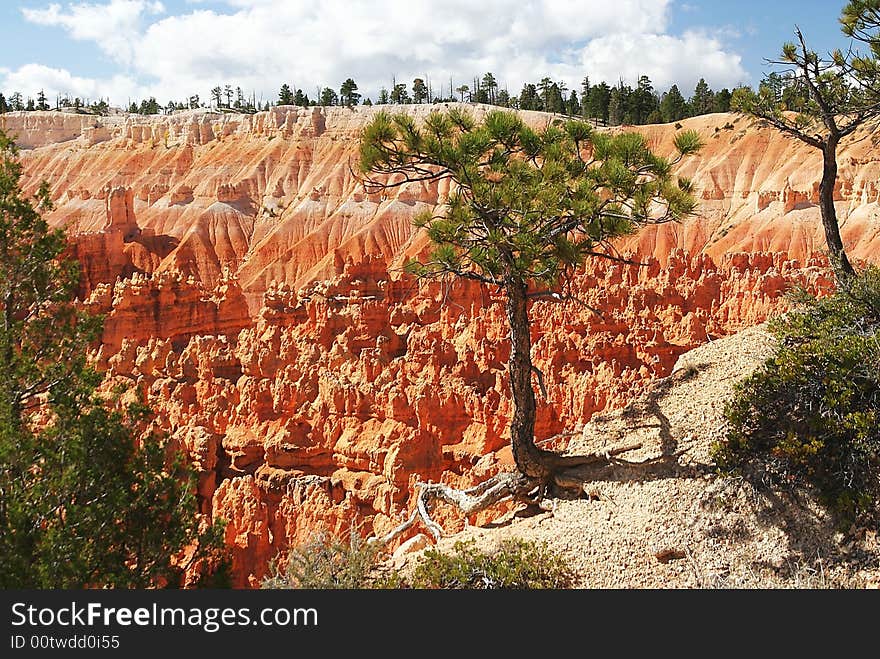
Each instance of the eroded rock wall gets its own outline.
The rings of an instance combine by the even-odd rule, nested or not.
[[[239,587],[255,583],[276,551],[304,541],[321,525],[336,530],[357,519],[364,531],[388,532],[406,509],[415,478],[466,484],[511,465],[507,434],[512,408],[505,376],[508,351],[502,301],[475,285],[460,283],[450,287],[391,278],[379,259],[344,265],[342,274],[297,291],[285,286],[266,291],[260,314],[247,326],[236,324],[236,295],[227,293],[228,316],[221,302],[202,300],[209,312],[189,313],[190,322],[162,324],[149,317],[148,309],[190,309],[199,304],[176,289],[158,288],[169,299],[153,307],[154,286],[139,278],[117,285],[119,300],[110,305],[105,341],[108,384],[140,389],[158,414],[158,424],[190,455],[200,472],[199,492],[204,512],[229,519],[228,537],[235,549],[234,571]],[[536,302],[532,308],[535,365],[543,372],[547,396],[538,409],[537,437],[559,446],[597,411],[622,406],[653,378],[668,375],[679,355],[693,347],[760,321],[785,306],[780,294],[792,281],[814,289],[831,285],[820,262],[800,263],[769,254],[734,254],[716,264],[707,255],[690,256],[679,249],[663,267],[653,258],[647,267],[594,264],[571,283],[582,303]]]

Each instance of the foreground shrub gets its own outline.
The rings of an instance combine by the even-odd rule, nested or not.
[[[378,568],[380,560],[379,547],[368,544],[357,532],[353,531],[347,541],[324,534],[317,534],[309,542],[294,548],[288,553],[286,563],[282,569],[280,561],[276,559],[269,565],[269,574],[260,586],[265,589],[368,589],[393,587],[397,585],[397,578],[382,573]]]
[[[880,270],[872,266],[827,298],[815,299],[801,292],[794,296],[795,310],[771,323],[770,328],[780,343],[774,355],[757,372],[739,383],[725,413],[730,427],[727,439],[713,448],[713,457],[722,472],[741,474],[757,485],[781,488],[798,485],[810,487],[844,525],[863,515],[876,515],[880,491]]]
[[[562,556],[542,545],[522,540],[506,540],[493,553],[476,550],[474,541],[455,543],[452,553],[445,554],[436,549],[427,549],[407,576],[382,566],[380,548],[369,544],[354,531],[347,542],[321,533],[307,543],[291,550],[284,565],[277,559],[270,564],[269,573],[260,586],[265,589],[378,589],[401,588],[438,589],[548,589],[569,587],[574,576]]]
[[[489,553],[477,550],[473,541],[455,543],[452,554],[445,554],[435,549],[427,549],[413,572],[410,585],[416,588],[445,589],[549,589],[569,587],[574,576],[562,556],[542,545],[517,539],[504,541],[497,551]]]

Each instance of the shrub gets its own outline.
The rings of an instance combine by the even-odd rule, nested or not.
[[[378,546],[368,544],[356,531],[352,530],[348,541],[322,534],[316,534],[309,542],[294,548],[288,553],[286,564],[282,569],[277,558],[270,563],[268,575],[260,586],[265,589],[368,589],[396,587],[397,577],[383,574],[378,569],[380,554]]]
[[[795,310],[771,323],[770,328],[780,342],[774,355],[755,373],[738,384],[725,412],[730,428],[726,440],[713,447],[713,457],[722,472],[742,474],[755,484],[780,488],[799,485],[810,487],[844,525],[863,515],[876,515],[880,491],[880,269],[871,266],[830,296],[818,300],[800,291],[793,295]]]
[[[48,182],[43,182],[31,198],[22,189],[23,166],[14,142],[0,129],[0,314],[0,441],[0,589],[146,588],[183,585],[185,567],[223,559],[222,525],[204,526],[199,515],[195,483],[196,475],[182,455],[173,453],[162,434],[150,432],[155,415],[141,402],[124,407],[121,400],[102,395],[98,388],[103,376],[94,369],[89,357],[101,336],[102,319],[75,299],[80,283],[80,264],[67,258],[70,252],[65,231],[51,228],[43,215],[52,209]]]
[[[559,554],[547,548],[546,544],[540,545],[522,540],[507,540],[502,543],[497,551],[488,553],[477,550],[473,541],[455,543],[452,553],[445,554],[433,548],[426,550],[422,558],[413,571],[410,584],[416,588],[445,589],[550,589],[567,587],[572,583],[573,575],[564,558]]]
[[[317,533],[310,541],[291,550],[283,567],[278,557],[270,563],[269,574],[261,583],[262,589],[378,589],[401,588],[436,589],[551,589],[568,587],[573,579],[573,574],[562,555],[548,549],[546,545],[522,540],[509,540],[502,542],[497,551],[489,553],[476,550],[474,541],[456,542],[451,553],[447,554],[433,548],[426,550],[408,576],[381,567],[381,547],[369,544],[353,530],[348,541]]]

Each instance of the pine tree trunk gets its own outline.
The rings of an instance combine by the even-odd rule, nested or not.
[[[546,481],[553,470],[544,458],[546,452],[536,446],[534,439],[536,408],[535,394],[532,385],[531,339],[526,283],[515,279],[506,283],[507,304],[506,308],[510,329],[511,350],[508,365],[514,411],[511,427],[511,437],[513,456],[517,467],[525,476]]]
[[[839,268],[840,275],[845,278],[853,276],[855,272],[846,255],[842,241],[834,204],[834,189],[837,178],[838,170],[836,155],[838,139],[830,136],[823,147],[823,174],[819,190],[820,211],[828,249],[832,260]]]

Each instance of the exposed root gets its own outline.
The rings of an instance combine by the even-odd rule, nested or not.
[[[484,510],[494,504],[511,497],[524,497],[532,489],[530,480],[517,472],[505,472],[497,475],[466,490],[459,490],[441,483],[418,483],[419,492],[415,508],[408,519],[384,536],[369,538],[368,543],[388,544],[408,530],[420,519],[426,528],[437,541],[444,535],[443,529],[431,517],[431,506],[437,500],[443,501],[457,507],[463,514],[468,515]]]
[[[689,450],[685,449],[674,453],[661,455],[634,461],[622,459],[615,457],[623,453],[641,448],[642,444],[633,444],[601,453],[588,456],[573,456],[575,466],[555,472],[553,476],[554,484],[560,489],[577,490],[589,494],[588,483],[584,480],[583,472],[578,468],[582,466],[600,464],[633,467],[643,467],[663,463],[670,460],[676,460]]]
[[[621,461],[615,460],[615,457],[624,453],[636,450],[642,447],[642,443],[636,443],[602,452],[586,455],[563,456],[554,454],[551,464],[555,472],[561,469],[570,469],[585,466],[599,464],[613,464]]]
[[[460,490],[441,483],[417,483],[419,491],[415,506],[408,519],[383,536],[368,538],[368,544],[387,545],[414,526],[419,519],[436,541],[443,537],[444,531],[431,517],[432,505],[439,500],[454,506],[466,516],[482,511],[499,502],[511,498],[549,510],[556,508],[552,501],[548,507],[545,500],[553,487],[582,489],[586,481],[573,470],[587,465],[604,464],[632,464],[616,458],[618,455],[641,448],[642,444],[633,444],[601,453],[581,456],[555,456],[553,475],[543,482],[528,477],[518,472],[505,472],[486,480],[467,490]]]

